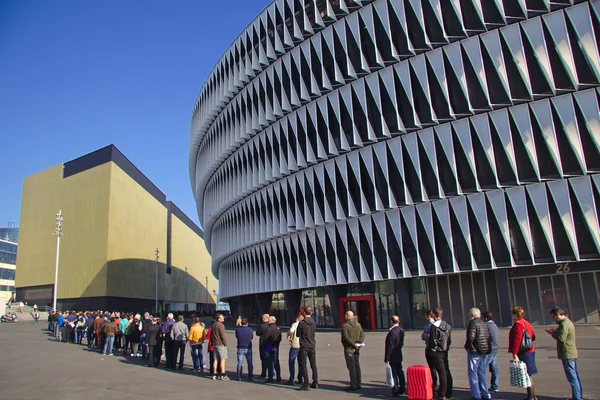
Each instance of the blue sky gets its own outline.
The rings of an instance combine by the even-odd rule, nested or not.
[[[243,29],[269,4],[271,0],[190,1],[164,2],[155,0],[116,2],[110,0],[98,2],[68,0],[54,1],[35,1],[5,0],[0,3],[0,164],[2,168],[0,187],[0,226],[19,221],[23,178],[83,155],[112,143],[173,201],[197,223],[198,219],[189,181],[188,162],[189,121],[193,104],[205,79],[222,54]]]

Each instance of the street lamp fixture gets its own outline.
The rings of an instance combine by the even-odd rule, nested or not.
[[[62,235],[62,229],[63,217],[60,209],[56,215],[56,228],[53,234],[57,236],[56,252],[55,275],[53,293],[53,310],[55,311],[57,307],[57,294],[58,276],[59,264],[60,242],[60,238]]]

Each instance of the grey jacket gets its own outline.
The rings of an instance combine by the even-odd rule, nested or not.
[[[189,334],[189,330],[187,325],[183,322],[179,320],[173,327],[170,334],[172,339],[176,341],[182,341],[187,342]]]

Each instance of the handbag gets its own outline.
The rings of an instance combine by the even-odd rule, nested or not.
[[[533,348],[533,344],[531,336],[528,334],[527,329],[524,328],[522,338],[518,352],[520,354],[525,353],[529,351]]]
[[[386,385],[389,387],[393,388],[394,386],[394,380],[391,365],[388,363],[386,363]]]
[[[525,363],[521,361],[517,360],[510,361],[509,371],[510,369],[510,380],[511,386],[523,388],[531,387],[531,380],[527,372],[527,367]]]

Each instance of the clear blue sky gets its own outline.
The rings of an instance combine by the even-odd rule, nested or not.
[[[188,175],[189,120],[194,102],[204,81],[215,64],[236,37],[271,1],[267,0],[230,0],[226,1],[190,0],[171,2],[153,0],[89,2],[76,0],[44,1],[3,0],[0,6],[0,227],[12,222],[19,224],[22,184],[25,177],[88,153],[112,143],[193,220],[198,221]]]

